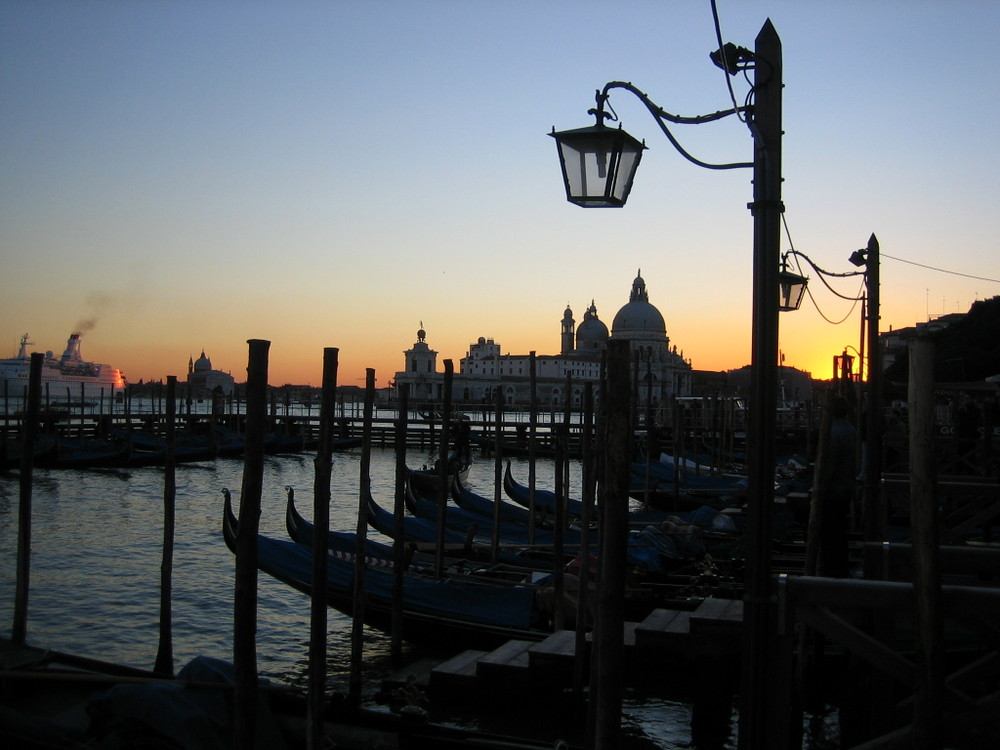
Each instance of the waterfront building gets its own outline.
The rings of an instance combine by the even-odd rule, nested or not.
[[[202,349],[201,356],[196,360],[189,358],[187,381],[191,397],[201,398],[216,394],[228,397],[233,394],[235,387],[235,378],[230,374],[214,369],[211,361]]]
[[[671,346],[662,313],[651,303],[641,271],[633,282],[628,302],[614,316],[611,329],[599,318],[595,301],[591,301],[578,327],[571,308],[568,304],[560,320],[560,348],[557,354],[534,354],[537,403],[540,409],[561,407],[566,403],[567,375],[570,379],[570,404],[575,407],[582,405],[586,382],[599,383],[603,353],[609,339],[628,340],[632,351],[633,380],[638,384],[638,400],[640,404],[650,403],[655,406],[668,403],[673,396],[690,396],[692,367],[675,345]],[[500,389],[507,407],[527,407],[530,402],[530,391],[532,354],[502,354],[500,345],[492,338],[481,337],[469,347],[453,377],[452,396],[456,403],[487,405],[495,403],[496,391]],[[395,374],[395,384],[409,383],[411,400],[415,402],[433,402],[442,400],[444,373],[437,370],[437,352],[429,347],[422,323],[415,344],[405,352],[405,369]],[[595,388],[595,398],[599,398],[599,388]]]

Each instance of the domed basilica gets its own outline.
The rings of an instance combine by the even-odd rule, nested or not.
[[[191,395],[201,398],[215,393],[226,396],[231,396],[235,388],[235,380],[231,374],[213,369],[211,361],[202,349],[201,355],[196,361],[189,357],[187,381]]]
[[[638,357],[639,404],[646,404],[648,399],[655,405],[667,402],[671,397],[691,395],[691,364],[670,343],[663,316],[650,300],[640,271],[633,282],[629,301],[614,315],[611,330],[600,319],[593,299],[578,327],[571,308],[567,305],[560,322],[560,353],[555,355],[501,354],[500,345],[484,337],[472,344],[453,377],[452,394],[455,402],[494,403],[496,388],[502,389],[506,406],[528,406],[530,402],[531,367],[534,361],[536,390],[539,407],[555,407],[565,404],[566,380],[570,375],[571,405],[582,405],[585,382],[599,382],[602,354],[610,338],[630,341],[634,368]],[[437,371],[436,362],[437,353],[428,346],[422,323],[417,342],[405,352],[406,370],[396,373],[395,384],[409,383],[411,401],[440,401],[443,394],[443,373]]]

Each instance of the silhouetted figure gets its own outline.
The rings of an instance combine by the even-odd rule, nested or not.
[[[954,428],[957,444],[957,461],[956,472],[962,474],[976,473],[976,449],[979,436],[980,416],[979,411],[971,399],[963,394],[959,408],[954,413]]]
[[[905,457],[907,437],[907,431],[898,409],[893,409],[888,418],[884,429],[883,440],[883,453],[882,458],[883,470],[891,472],[898,472],[903,470],[903,462]]]
[[[857,435],[856,428],[847,420],[848,406],[846,399],[838,396],[833,399],[831,406],[833,420],[817,480],[822,488],[819,573],[828,577],[848,577],[848,536],[850,511],[857,483],[856,453]]]

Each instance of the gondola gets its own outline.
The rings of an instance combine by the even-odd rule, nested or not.
[[[438,540],[438,531],[435,523],[424,519],[403,515],[403,542],[428,543],[436,544]],[[386,510],[376,503],[373,497],[369,494],[367,500],[368,522],[371,527],[391,539],[395,539],[397,535],[394,513]],[[446,529],[442,540],[447,546],[468,546],[471,542],[467,535]]]
[[[449,505],[445,506],[443,515],[445,526],[454,531],[487,540],[492,539],[494,524],[493,517]],[[437,523],[440,515],[440,507],[438,502],[420,494],[408,477],[405,491],[406,505],[410,513],[431,523]],[[505,543],[528,545],[531,541],[527,524],[500,521],[500,539]],[[536,529],[533,543],[546,546],[552,546],[554,542],[554,533],[550,530]],[[579,531],[567,529],[564,538],[568,543],[579,543]]]
[[[632,462],[630,469],[633,479],[644,480],[647,470],[654,487],[662,487],[673,488],[675,482],[683,492],[693,495],[700,495],[723,499],[731,498],[745,493],[747,488],[747,477],[739,475],[703,473],[686,467],[679,467],[659,461],[642,462]]]
[[[314,541],[314,525],[302,517],[295,506],[293,487],[286,487],[286,530],[293,541],[311,547]],[[327,543],[329,554],[352,562],[357,557],[357,535],[353,533],[329,530]],[[394,551],[392,547],[372,539],[365,539],[365,559],[367,565],[390,568],[394,565]],[[406,570],[429,573],[434,569],[433,562],[424,555],[418,560],[411,558],[406,565]]]
[[[479,648],[494,647],[512,639],[540,640],[552,633],[537,606],[534,589],[527,587],[465,582],[454,580],[444,582],[411,573],[403,573],[402,638],[412,642],[474,645]],[[303,593],[312,593],[312,549],[290,540],[279,540],[257,534],[257,565],[261,571]],[[391,632],[394,571],[369,566],[364,573],[364,623],[387,633]],[[327,555],[327,584],[326,599],[329,606],[347,615],[353,615],[354,599],[355,563]],[[235,555],[238,522],[233,513],[229,491],[225,490],[223,533],[227,546]]]
[[[0,453],[0,470],[20,469],[24,441],[20,437],[2,440],[3,449]],[[32,455],[33,465],[43,465],[47,460],[54,458],[57,446],[55,438],[51,435],[41,434],[35,440]]]
[[[83,469],[127,466],[132,446],[126,441],[95,439],[57,438],[55,451],[38,465],[62,469]]]
[[[508,497],[516,503],[526,508],[531,508],[530,488],[514,480],[511,471],[511,462],[507,460],[503,481],[504,491]],[[536,487],[534,493],[534,506],[537,511],[541,510],[550,515],[554,515],[556,507],[556,493],[550,490],[544,490]],[[565,505],[566,514],[575,518],[581,518],[583,514],[583,503],[567,497]]]
[[[540,571],[551,572],[551,566],[546,567],[512,553],[504,553],[498,562],[492,562],[489,548],[482,544],[474,550],[467,548],[469,554],[464,556],[446,555],[443,559],[443,574],[451,580],[457,577],[483,581],[504,581],[515,584],[534,585],[530,578],[532,573]],[[293,489],[287,489],[286,518],[286,528],[293,541],[310,547],[314,544],[315,526],[300,515],[295,506]],[[436,556],[433,552],[419,551],[414,544],[407,543],[404,552],[404,570],[430,575],[436,574]],[[356,560],[357,535],[353,533],[329,530],[328,535],[328,554],[350,561]],[[391,569],[395,564],[395,552],[393,547],[367,537],[365,541],[365,560],[367,565]]]
[[[445,526],[454,531],[475,534],[487,539],[492,537],[494,526],[493,518],[450,506],[444,509]],[[661,550],[636,532],[630,532],[627,543],[626,560],[629,565],[649,571],[658,571],[662,569]],[[555,531],[548,529],[534,529],[534,539],[526,525],[502,521],[497,534],[504,544],[525,545],[531,544],[552,547],[556,544]],[[436,523],[440,509],[437,502],[420,496],[408,482],[406,494],[408,508],[416,516]],[[578,554],[582,544],[582,534],[579,528],[570,526],[563,529],[562,540],[565,549],[572,556]],[[597,532],[591,537],[591,544],[596,551],[598,545]]]
[[[492,518],[494,501],[473,492],[456,481],[452,487],[452,499],[458,507]],[[629,526],[636,527],[662,523],[671,515],[661,510],[630,510],[628,518]],[[528,508],[520,504],[515,505],[501,500],[501,520],[512,520],[526,525],[530,516]],[[554,508],[545,502],[536,503],[536,528],[550,528],[554,518]],[[521,485],[508,475],[508,480],[511,488],[510,492],[527,500],[528,488]],[[550,501],[555,494],[546,490],[541,490]],[[596,519],[597,511],[595,507],[591,515]],[[570,503],[576,504],[579,502],[571,499]],[[574,523],[578,518],[570,518]]]
[[[493,560],[490,535],[483,536],[478,529],[467,529],[460,531],[446,527],[442,536],[448,555],[479,561]],[[504,545],[498,550],[496,562],[526,568],[551,570],[552,564],[549,550],[538,548],[520,548]],[[403,541],[409,544],[434,545],[438,544],[438,527],[436,521],[404,514],[403,519]],[[384,509],[369,494],[368,501],[368,521],[370,526],[388,538],[396,539],[395,515]]]
[[[499,517],[501,521],[508,521],[525,525],[530,524],[531,514],[527,508],[509,503],[502,500],[498,503],[494,500],[480,495],[467,488],[457,477],[451,484],[451,496],[453,501],[459,508],[488,517],[493,518],[496,507],[499,507]],[[552,518],[547,518],[544,513],[536,513],[535,522],[540,525]]]
[[[441,490],[441,473],[438,466],[439,461],[435,461],[434,465],[430,468],[408,469],[410,480],[420,493],[426,497],[437,497]],[[453,451],[449,456],[447,462],[447,471],[445,477],[446,488],[455,479],[463,483],[467,481],[472,461],[462,457],[459,451]]]

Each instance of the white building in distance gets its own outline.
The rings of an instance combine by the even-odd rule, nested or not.
[[[552,408],[565,405],[568,375],[571,406],[581,407],[586,382],[595,383],[594,394],[598,400],[603,355],[609,338],[629,341],[633,357],[633,382],[638,382],[638,403],[666,404],[673,396],[689,396],[691,391],[691,363],[670,343],[663,316],[650,301],[641,272],[633,282],[629,301],[615,314],[610,332],[604,322],[599,319],[596,306],[592,300],[577,328],[570,306],[565,309],[560,324],[560,353],[551,355],[525,354],[502,354],[500,345],[491,338],[480,337],[469,349],[452,381],[452,400],[460,404],[493,404],[497,388],[501,389],[506,407],[527,407],[530,403],[531,367],[534,360],[537,404],[539,408]],[[405,370],[395,373],[395,385],[409,384],[410,403],[440,402],[443,398],[444,373],[437,370],[437,353],[426,343],[426,333],[421,322],[416,341],[405,353]]]
[[[196,360],[189,358],[187,381],[192,397],[205,397],[215,393],[228,397],[234,393],[235,381],[231,374],[213,369],[211,361],[202,349],[201,356]]]

